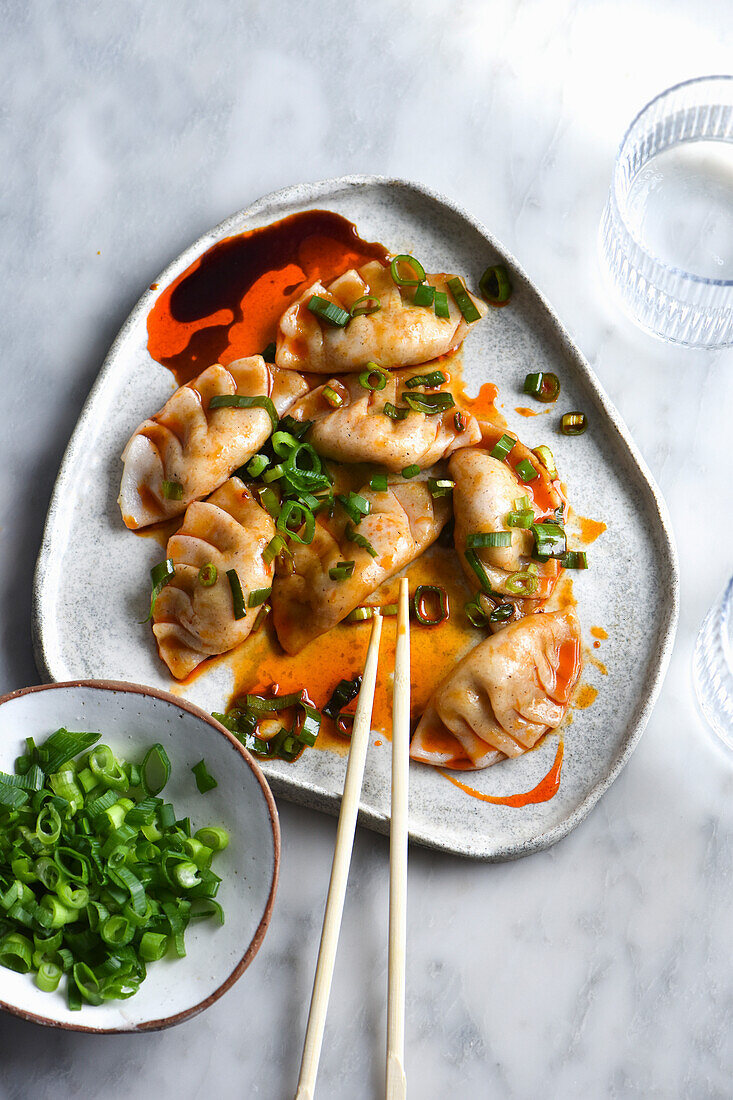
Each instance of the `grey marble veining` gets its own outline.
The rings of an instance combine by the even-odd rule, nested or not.
[[[197,234],[267,191],[295,182],[360,171],[408,177],[453,196],[506,244],[543,290],[601,378],[660,484],[672,514],[681,563],[682,603],[678,640],[660,701],[630,766],[582,826],[554,849],[510,865],[479,866],[421,850],[410,853],[407,1068],[412,1098],[727,1097],[733,1093],[733,965],[730,948],[733,763],[708,739],[695,708],[689,673],[696,628],[733,567],[733,520],[724,508],[730,413],[733,403],[733,354],[674,350],[637,331],[611,301],[597,268],[596,235],[616,145],[634,111],[660,89],[692,75],[729,70],[733,44],[728,0],[614,0],[596,4],[468,1],[306,5],[227,1],[207,7],[186,1],[26,4],[2,4],[0,236],[3,260],[0,588],[0,686],[7,690],[35,681],[29,631],[31,574],[57,464],[105,351],[143,286]],[[101,1038],[49,1033],[9,1018],[0,1019],[0,1097],[42,1100],[59,1097],[288,1097],[294,1090],[335,830],[335,821],[282,803],[283,851],[281,885],[271,929],[255,962],[239,984],[205,1015],[166,1034]],[[322,1100],[365,1100],[382,1094],[386,969],[387,842],[359,832],[317,1091]]]

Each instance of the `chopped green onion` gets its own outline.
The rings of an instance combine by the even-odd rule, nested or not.
[[[472,323],[481,319],[481,314],[477,308],[465,286],[461,279],[457,276],[447,280],[447,286],[464,318],[467,323]]]
[[[535,517],[533,509],[517,511],[512,511],[507,514],[505,521],[507,527],[515,528],[528,529],[532,526]]]
[[[183,499],[183,486],[180,482],[163,480],[162,485],[162,494],[165,499],[177,501]]]
[[[359,374],[358,379],[362,388],[372,391],[380,391],[385,388],[390,374],[375,362],[369,362],[366,369]]]
[[[406,380],[405,385],[409,388],[416,388],[422,386],[429,388],[435,388],[443,384],[447,381],[446,375],[441,370],[435,370],[428,373],[416,375]]]
[[[141,766],[141,782],[145,795],[158,796],[169,780],[171,772],[171,765],[170,760],[162,744],[156,743],[147,750]]]
[[[490,613],[489,618],[490,622],[505,622],[510,620],[516,611],[513,605],[509,603],[500,604]]]
[[[359,524],[365,516],[370,514],[371,510],[371,503],[364,497],[350,490],[347,495],[341,494],[337,494],[335,498],[355,525]]]
[[[398,606],[395,602],[395,604],[391,604],[383,605],[379,609],[383,617],[387,617],[396,616],[398,613]]]
[[[377,558],[377,552],[368,539],[358,533],[352,524],[348,523],[345,530],[345,538],[354,543],[366,551],[373,558]]]
[[[550,372],[535,372],[527,375],[524,382],[523,392],[544,403],[549,403],[555,401],[559,395],[561,387],[558,376]]]
[[[438,625],[449,618],[449,609],[447,593],[443,587],[434,585],[418,585],[413,596],[412,603],[414,614],[420,624],[432,626]],[[427,608],[427,600],[437,601],[437,607],[433,608],[432,615]]]
[[[293,500],[286,500],[283,505],[276,523],[277,529],[283,534],[288,536],[299,544],[308,545],[313,541],[315,530],[315,518],[310,509],[300,502]],[[302,535],[299,529],[305,526]]]
[[[455,481],[447,479],[440,479],[429,477],[427,481],[428,488],[431,494],[435,498],[444,497],[450,495],[455,487]]]
[[[392,259],[390,266],[390,270],[393,281],[398,286],[417,286],[426,279],[426,271],[421,264],[412,256],[405,254],[399,254]],[[400,264],[408,267],[416,277],[412,278],[408,278],[401,275],[399,270]]]
[[[479,597],[476,597],[472,600],[467,602],[464,606],[464,611],[467,617],[473,626],[478,628],[482,628],[486,626],[488,621],[487,616],[479,600]]]
[[[263,562],[268,566],[274,559],[286,545],[284,538],[280,535],[274,535],[262,553]]]
[[[433,415],[446,411],[455,406],[455,399],[450,392],[443,391],[431,394],[402,392],[401,399],[414,411],[429,415]]]
[[[388,485],[388,477],[384,474],[378,474],[371,478],[370,483],[370,488],[374,491],[383,492],[387,491]]]
[[[468,421],[465,412],[457,411],[454,416],[454,423],[455,429],[459,434],[466,430]]]
[[[209,562],[199,569],[198,578],[198,582],[204,587],[212,587],[216,582],[218,578],[218,572],[217,568],[213,563]]]
[[[35,980],[38,988],[45,992],[53,992],[57,989],[63,973],[62,969],[56,963],[49,961],[43,961],[37,971]]]
[[[360,606],[351,611],[346,617],[344,621],[347,622],[357,622],[366,621],[372,618],[374,614],[374,608],[369,606]]]
[[[566,536],[565,531],[560,525],[549,523],[534,523],[531,528],[535,541],[535,555],[541,560],[546,560],[551,557],[556,558],[562,557],[566,551]]]
[[[409,408],[402,406],[396,406],[390,402],[386,402],[382,410],[382,412],[394,421],[405,419],[408,415],[410,411]]]
[[[482,295],[487,302],[493,305],[505,305],[513,294],[506,267],[502,264],[490,266],[485,270],[479,282],[479,288]]]
[[[254,590],[249,593],[247,604],[249,608],[259,607],[268,599],[272,591],[272,587]]]
[[[156,599],[162,590],[171,580],[175,575],[175,569],[172,559],[165,559],[164,561],[157,564],[150,571],[152,587],[149,615],[145,619],[140,622],[144,623],[148,622],[153,616]]]
[[[526,597],[530,597],[536,593],[538,586],[538,579],[537,575],[529,570],[515,572],[505,581],[505,587],[511,595]]]
[[[466,546],[473,549],[478,548],[506,548],[511,546],[512,537],[510,532],[503,531],[471,533],[466,536]]]
[[[214,395],[209,402],[209,409],[228,408],[260,408],[267,412],[274,430],[278,425],[278,415],[273,401],[268,397],[260,395],[236,395]]]
[[[478,578],[481,587],[484,592],[488,594],[492,593],[492,587],[484,567],[475,550],[471,549],[466,549],[464,556],[469,565]]]
[[[338,394],[334,388],[329,385],[325,385],[322,391],[322,396],[328,405],[335,409],[343,405],[343,398]]]
[[[515,472],[522,482],[527,483],[536,479],[539,475],[536,469],[529,460],[523,459],[515,466]]]
[[[274,363],[276,354],[276,342],[270,342],[261,353],[264,360],[268,363]]]
[[[563,414],[561,422],[561,429],[562,433],[568,436],[576,436],[584,433],[587,427],[587,419],[584,413],[578,411]]]
[[[251,633],[254,634],[260,630],[271,613],[271,607],[269,603],[265,603],[260,608],[254,621]]]
[[[31,970],[33,949],[30,940],[26,937],[19,933],[8,933],[0,941],[0,965],[18,973],[25,974]]]
[[[281,458],[286,458],[294,448],[298,446],[299,440],[289,432],[280,428],[271,436],[270,443],[276,455]]]
[[[257,478],[261,476],[264,471],[270,464],[270,460],[265,454],[256,454],[249,462],[246,467],[247,472],[251,478]]]
[[[245,597],[243,592],[238,574],[236,569],[229,569],[226,574],[229,584],[232,598],[233,614],[235,620],[239,620],[245,617],[246,611]]]
[[[229,845],[229,835],[223,828],[212,826],[207,826],[198,830],[195,834],[195,838],[211,850],[215,852],[223,850]]]
[[[338,581],[349,579],[353,574],[355,565],[355,561],[341,561],[329,569],[329,575],[330,579]]]
[[[420,466],[416,464],[410,464],[402,469],[401,473],[403,478],[410,479],[420,474],[421,470]]]
[[[197,787],[200,793],[205,793],[217,787],[218,783],[210,774],[207,769],[205,761],[203,759],[191,768],[196,780]]]
[[[447,292],[436,290],[434,296],[434,308],[436,316],[441,319],[450,319],[450,312]]]
[[[505,460],[508,455],[516,444],[517,440],[508,434],[504,434],[498,441],[490,453],[491,457],[501,461]]]
[[[551,479],[557,479],[558,473],[552,452],[546,445],[541,445],[532,452],[540,461],[547,471]]]
[[[307,308],[322,321],[324,321],[334,327],[344,328],[351,319],[351,314],[333,302],[317,295],[313,295],[307,303]]]
[[[435,293],[434,287],[426,283],[420,283],[415,290],[413,301],[414,306],[429,307],[433,305]]]
[[[583,570],[588,568],[587,555],[585,551],[568,550],[560,559],[560,563],[564,569],[576,569]]]
[[[364,295],[356,300],[351,306],[350,313],[352,318],[364,315],[369,315],[381,309],[381,302],[379,298],[373,295]]]
[[[280,499],[275,489],[268,485],[258,491],[259,502],[266,510],[272,518],[277,519],[280,513]]]

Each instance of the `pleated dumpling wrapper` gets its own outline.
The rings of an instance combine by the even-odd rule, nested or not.
[[[320,282],[313,284],[281,317],[277,337],[276,364],[283,368],[331,374],[361,371],[370,360],[386,368],[419,364],[443,355],[461,345],[473,323],[467,322],[448,291],[449,318],[437,317],[433,306],[413,306],[415,287],[397,287],[389,267],[373,260],[358,270],[350,269],[326,287]],[[349,311],[357,299],[367,296],[380,299],[379,311],[354,317],[342,328],[323,322],[307,306],[313,294]],[[446,293],[449,274],[426,275],[427,283]],[[488,312],[485,304],[471,294],[471,299],[482,317]]]
[[[321,455],[343,462],[377,462],[395,473],[414,463],[425,469],[446,457],[458,448],[472,446],[481,440],[481,429],[475,417],[452,406],[444,411],[426,413],[412,407],[402,419],[393,419],[383,411],[387,402],[402,411],[407,407],[405,395],[418,401],[450,392],[448,385],[426,391],[424,387],[406,389],[406,382],[420,372],[413,370],[387,373],[384,388],[371,390],[362,386],[357,375],[347,375],[340,379],[331,379],[295,403],[290,412],[294,419],[314,421],[307,438]],[[342,402],[336,409],[330,406],[322,393],[328,386]]]
[[[439,684],[418,725],[411,743],[410,756],[414,760],[438,766],[478,770],[505,758],[518,756],[530,749],[547,733],[561,725],[581,670],[581,640],[579,623],[573,611],[531,614],[506,627],[471,650]]]
[[[511,540],[509,546],[480,548],[472,550],[485,572],[493,592],[513,598],[535,600],[549,597],[558,578],[560,567],[556,558],[542,563],[532,561],[533,537],[530,529],[507,526],[508,513],[517,509],[517,504],[526,496],[535,519],[544,514],[546,500],[540,508],[534,501],[532,485],[521,482],[508,462],[493,458],[486,449],[459,450],[451,457],[448,468],[449,478],[455,481],[453,504],[455,519],[455,547],[464,572],[472,587],[479,591],[481,587],[479,577],[466,555],[466,540],[468,535],[507,531]],[[543,490],[556,508],[561,504],[560,495],[543,481]],[[528,450],[517,443],[517,448],[531,458],[536,469],[541,464]]]
[[[266,441],[273,429],[272,417],[265,407],[226,407],[210,409],[209,404],[214,396],[236,396],[270,399],[277,417],[282,416],[296,400],[308,392],[309,385],[297,372],[285,372],[269,366],[259,354],[230,363],[227,367],[217,364],[210,366],[192,381],[176,390],[160,411],[140,425],[131,438],[122,455],[124,465],[119,500],[123,520],[128,528],[137,529],[183,513],[191,502],[207,496],[219,486]]]
[[[385,581],[421,554],[435,541],[450,515],[450,502],[443,498],[433,499],[425,479],[408,480],[390,479],[385,492],[363,488],[359,494],[371,504],[371,511],[354,530],[371,545],[374,555],[347,537],[351,522],[343,513],[317,522],[313,541],[308,545],[291,544],[295,570],[289,575],[276,575],[273,587],[273,619],[280,643],[287,653],[294,654],[341,621]],[[342,561],[354,561],[354,569],[349,579],[333,580],[328,571]]]
[[[260,506],[240,479],[233,477],[213,493],[207,501],[192,503],[187,510],[181,529],[167,541],[167,557],[173,561],[176,574],[156,598],[153,617],[153,629],[160,656],[176,679],[184,679],[204,658],[226,652],[241,643],[251,631],[260,607],[247,607],[243,617],[236,620],[233,597],[227,570],[235,569],[247,606],[248,594],[272,587],[274,566],[263,561],[263,552],[275,534],[275,525],[269,514]],[[210,563],[216,567],[218,577],[212,586],[201,584],[199,570]]]

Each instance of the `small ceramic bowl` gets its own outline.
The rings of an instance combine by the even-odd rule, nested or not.
[[[257,764],[231,734],[202,710],[167,693],[130,684],[107,681],[80,681],[27,688],[0,698],[0,771],[12,771],[15,758],[23,751],[23,739],[30,735],[40,742],[62,725],[71,730],[102,732],[102,738],[122,759],[140,760],[151,743],[162,742],[172,763],[172,774],[163,794],[182,816],[189,816],[195,828],[208,824],[223,826],[231,836],[229,846],[217,856],[214,869],[222,878],[218,896],[226,917],[224,925],[204,921],[190,924],[185,937],[187,955],[182,959],[166,958],[149,966],[146,980],[132,998],[69,1011],[62,984],[54,994],[39,991],[31,974],[22,975],[0,967],[0,1008],[40,1024],[96,1033],[131,1032],[161,1029],[182,1022],[211,1005],[240,977],[258,950],[268,926],[276,890],[280,852],[280,837],[277,813],[272,794]],[[219,786],[204,794],[199,793],[191,768],[202,759]]]

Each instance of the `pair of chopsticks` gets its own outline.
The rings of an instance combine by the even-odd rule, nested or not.
[[[405,1100],[404,1041],[407,870],[407,815],[408,793],[410,690],[409,593],[407,579],[400,581],[393,695],[393,708],[388,985],[386,1089],[386,1100]],[[359,698],[354,721],[330,880],[297,1091],[295,1100],[313,1100],[339,933],[341,923],[372,716],[382,624],[381,614],[375,612]]]

